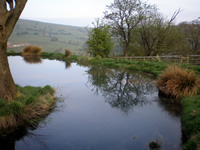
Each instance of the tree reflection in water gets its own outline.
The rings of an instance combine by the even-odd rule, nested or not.
[[[128,112],[128,110],[134,106],[138,105],[142,105],[148,102],[144,99],[146,95],[151,93],[156,90],[156,89],[151,79],[144,76],[142,74],[130,72],[122,70],[117,70],[105,68],[101,66],[92,66],[88,71],[88,84],[96,94],[102,93],[106,100],[112,107],[120,108],[122,110],[126,112]]]

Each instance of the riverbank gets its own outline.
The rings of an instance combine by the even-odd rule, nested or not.
[[[53,109],[55,107],[56,99],[54,96],[54,89],[49,86],[41,87],[30,87],[32,86],[21,87],[17,85],[18,90],[20,94],[19,95],[19,96],[11,101],[7,101],[0,99],[0,131],[1,135],[3,135],[14,131],[22,127],[26,128],[28,127],[35,128],[41,120],[49,114]]]
[[[43,52],[41,55],[42,58],[53,59],[55,59],[63,61],[72,61],[76,62],[81,65],[102,65],[111,68],[123,68],[128,69],[132,71],[139,71],[147,73],[152,75],[156,78],[164,71],[167,66],[173,64],[173,63],[160,62],[159,60],[149,61],[141,61],[122,59],[106,58],[102,59],[101,57],[92,58],[87,56],[75,56],[67,57],[66,58],[64,54],[56,54]],[[183,109],[182,116],[182,127],[184,138],[184,143],[183,149],[188,150],[195,150],[200,143],[200,118],[199,120],[200,112],[200,93],[199,91],[197,96],[184,98],[182,99],[181,104]],[[176,64],[181,67],[189,69],[194,70],[196,74],[200,75],[200,66],[196,66],[187,64]]]

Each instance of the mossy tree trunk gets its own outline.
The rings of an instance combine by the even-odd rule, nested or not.
[[[7,99],[9,100],[10,99],[14,98],[17,94],[17,89],[13,80],[12,76],[10,72],[7,56],[6,47],[7,47],[7,43],[0,43],[0,98]]]
[[[7,99],[5,100],[10,100],[17,96],[17,92],[18,92],[12,77],[9,66],[7,56],[7,43],[8,39],[11,34],[16,23],[24,8],[27,1],[28,0],[0,0],[0,98]]]

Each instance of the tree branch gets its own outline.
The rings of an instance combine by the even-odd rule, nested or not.
[[[5,25],[6,25],[7,31],[6,30],[7,34],[7,37],[9,37],[12,32],[14,27],[22,12],[27,2],[27,0],[15,0],[15,9],[13,6],[13,0],[6,0],[10,2],[10,7],[13,8],[11,12],[10,13]]]

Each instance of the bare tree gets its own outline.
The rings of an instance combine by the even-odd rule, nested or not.
[[[107,6],[108,11],[104,12],[105,18],[106,18],[113,29],[114,33],[120,38],[121,44],[123,48],[124,54],[124,56],[128,56],[129,48],[131,42],[132,34],[131,34],[136,27],[138,25],[142,18],[142,15],[141,10],[143,9],[143,5],[147,5],[138,0],[114,0],[114,2],[110,4],[112,5]]]
[[[7,56],[7,45],[8,39],[11,34],[16,23],[24,8],[27,1],[28,0],[0,0],[0,98],[10,100],[17,96],[18,91],[12,77],[9,66]]]
[[[194,20],[191,22],[183,22],[179,24],[179,26],[185,35],[188,41],[188,43],[190,47],[191,52],[195,54],[199,54],[200,52],[200,18],[195,20]]]
[[[145,53],[145,55],[149,56],[156,55],[160,55],[160,54],[163,49],[167,49],[171,46],[172,48],[176,43],[180,45],[179,41],[175,41],[180,39],[181,38],[176,35],[175,37],[175,31],[172,31],[174,26],[173,25],[172,26],[173,22],[179,13],[180,11],[180,9],[174,12],[174,13],[170,19],[171,20],[168,20],[164,19],[162,15],[159,13],[158,12],[156,7],[152,7],[150,11],[143,10],[143,18],[140,23],[138,28],[136,40],[138,41],[138,45],[140,45],[140,49],[144,49]],[[173,37],[169,37],[174,40],[170,40],[167,38],[170,36],[170,32],[173,32]],[[170,41],[171,42],[169,45],[168,41]],[[173,41],[175,42],[172,43],[172,41]]]

